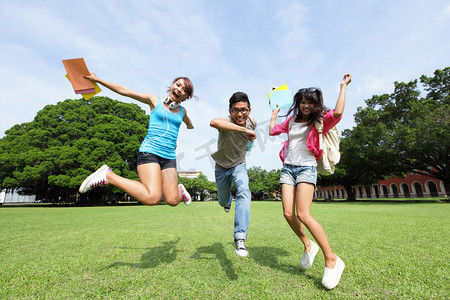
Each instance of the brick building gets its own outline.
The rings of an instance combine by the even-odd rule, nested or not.
[[[408,172],[406,177],[402,178],[398,177],[391,177],[384,180],[380,180],[375,184],[367,186],[354,186],[353,188],[357,199],[386,198],[413,198],[436,197],[448,197],[443,181],[412,172]],[[325,187],[318,186],[316,190],[316,197],[319,199],[347,199],[347,192],[343,186]]]

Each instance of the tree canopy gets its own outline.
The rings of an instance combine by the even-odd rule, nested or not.
[[[204,174],[200,174],[200,176],[194,179],[182,177],[178,177],[178,182],[184,185],[185,187],[192,197],[194,197],[198,195],[200,199],[200,201],[204,201],[208,195],[212,194],[213,193],[217,191],[216,186],[214,182],[210,182]]]
[[[38,198],[47,198],[68,197],[75,194],[84,178],[103,164],[108,164],[117,173],[131,179],[137,179],[136,166],[137,150],[146,133],[149,117],[137,104],[124,103],[105,97],[93,97],[92,101],[76,100],[68,99],[55,105],[47,105],[38,113],[32,122],[19,124],[14,126],[5,132],[5,136],[0,141],[0,182],[1,188],[13,189],[20,188],[25,194],[35,194]],[[118,188],[108,187],[110,190],[118,192]]]
[[[279,181],[281,170],[275,170],[267,171],[259,167],[252,167],[247,170],[249,181],[249,187],[253,197],[256,199],[264,199],[264,193],[268,193],[277,192],[281,191],[281,186],[279,183]]]
[[[421,76],[420,80],[427,95],[423,97],[417,86],[417,79],[406,83],[395,82],[394,92],[390,94],[376,95],[366,101],[366,107],[360,107],[355,115],[356,126],[351,130],[344,130],[341,142],[341,161],[338,166],[339,171],[329,179],[322,179],[322,182],[338,184],[345,186],[350,199],[352,194],[351,186],[362,184],[371,184],[384,177],[394,175],[400,175],[407,171],[414,171],[443,181],[447,191],[450,191],[450,173],[449,166],[450,140],[449,136],[450,128],[450,66],[442,70],[436,70],[433,77]]]

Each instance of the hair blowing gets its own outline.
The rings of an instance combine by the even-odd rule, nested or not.
[[[293,113],[294,120],[298,121],[303,119],[303,115],[300,109],[300,103],[304,96],[308,102],[315,104],[315,108],[312,112],[308,121],[308,125],[312,125],[317,120],[322,118],[325,111],[328,110],[325,106],[323,102],[323,98],[322,93],[320,89],[317,89],[313,92],[306,91],[301,93],[300,90],[294,95],[294,100],[292,105],[285,116],[287,116]]]

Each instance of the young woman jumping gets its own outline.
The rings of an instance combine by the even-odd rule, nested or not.
[[[99,78],[93,72],[89,76],[84,77],[90,80],[96,82],[123,96],[129,97],[149,105],[151,110],[147,134],[139,149],[137,164],[137,169],[140,181],[130,180],[116,174],[105,164],[84,180],[79,189],[80,193],[85,193],[96,186],[111,184],[118,187],[131,196],[146,205],[154,205],[160,202],[163,196],[168,205],[177,206],[182,199],[188,206],[191,202],[191,197],[182,184],[178,184],[176,166],[176,154],[175,150],[180,126],[183,121],[189,130],[194,128],[185,108],[179,105],[184,101],[193,97],[194,86],[188,77],[176,77],[167,91],[167,95],[163,98],[147,93],[135,92],[119,84],[111,83]]]
[[[268,133],[272,136],[287,132],[288,136],[287,147],[280,152],[280,156],[284,162],[283,168],[280,177],[280,182],[282,186],[282,202],[284,216],[291,228],[304,245],[304,251],[300,263],[300,268],[305,269],[310,268],[320,247],[325,257],[325,267],[322,282],[323,286],[328,289],[334,288],[339,282],[345,266],[344,262],[332,251],[325,233],[321,225],[311,216],[310,211],[317,179],[317,160],[323,154],[319,147],[319,134],[314,125],[315,121],[323,122],[324,134],[338,123],[342,117],[345,104],[346,87],[351,81],[351,74],[345,74],[341,82],[339,96],[334,109],[327,110],[323,103],[322,91],[318,88],[302,88],[295,94],[293,103],[286,116],[290,116],[280,124],[276,124],[279,107],[273,110]],[[303,224],[307,227],[319,246],[308,238]]]

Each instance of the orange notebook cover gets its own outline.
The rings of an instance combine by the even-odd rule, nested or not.
[[[86,90],[91,89],[95,89],[94,83],[91,81],[83,77],[85,75],[91,75],[87,67],[83,58],[79,58],[75,59],[62,60],[62,61],[69,77],[71,83],[75,91]]]
[[[101,90],[99,86],[94,81],[95,91],[95,92],[90,93],[86,93],[82,94],[83,98],[86,100],[88,100],[100,92],[101,92]],[[65,77],[70,81],[69,77],[66,73]]]

